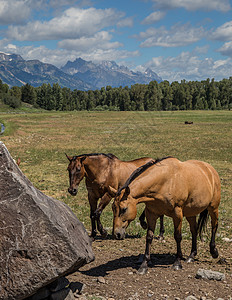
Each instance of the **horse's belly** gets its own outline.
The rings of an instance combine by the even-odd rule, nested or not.
[[[208,206],[206,202],[203,202],[199,203],[194,203],[194,205],[190,203],[183,207],[183,216],[188,217],[195,216],[197,215],[207,208]]]

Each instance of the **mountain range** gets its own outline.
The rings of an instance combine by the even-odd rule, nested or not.
[[[163,79],[154,72],[149,68],[144,72],[135,72],[124,66],[119,66],[113,61],[103,61],[99,63],[95,63],[91,61],[86,61],[78,57],[74,62],[69,61],[60,69],[51,64],[44,63],[38,60],[24,60],[20,55],[12,54],[0,53],[0,79],[11,87],[14,86],[21,86],[27,83],[35,87],[41,86],[44,83],[49,84],[57,83],[62,87],[66,87],[71,89],[84,90],[93,90],[108,86],[114,87],[125,86],[130,86],[137,83],[142,84],[147,84],[151,81],[155,80],[160,83]]]

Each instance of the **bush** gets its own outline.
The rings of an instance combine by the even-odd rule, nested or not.
[[[3,100],[4,104],[11,106],[9,107],[16,109],[14,108],[19,108],[21,105],[21,100],[20,100],[14,96],[12,96],[8,94],[6,94],[5,96],[4,94]]]

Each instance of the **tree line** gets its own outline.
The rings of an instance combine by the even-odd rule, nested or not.
[[[20,107],[22,102],[28,103],[32,105],[36,108],[41,108],[47,110],[65,111],[78,110],[107,110],[130,111],[187,110],[199,110],[232,109],[232,77],[218,81],[208,79],[203,81],[189,81],[183,80],[180,82],[175,81],[171,83],[165,80],[159,83],[152,81],[148,84],[136,84],[129,87],[113,87],[109,86],[96,90],[80,91],[82,90],[72,90],[66,87],[62,88],[58,83],[51,84],[43,84],[38,87],[34,87],[29,84],[19,87],[15,86],[11,88],[0,80],[0,99],[6,104],[14,108]]]

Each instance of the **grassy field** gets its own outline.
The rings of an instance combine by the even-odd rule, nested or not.
[[[181,160],[196,159],[205,161],[213,165],[220,175],[222,186],[222,201],[220,207],[220,224],[217,238],[219,242],[223,237],[232,237],[232,198],[232,115],[231,111],[141,112],[47,112],[31,113],[27,111],[22,113],[10,113],[4,112],[0,113],[0,122],[6,126],[6,131],[1,137],[14,159],[20,157],[21,161],[20,167],[24,173],[32,182],[35,186],[46,194],[64,202],[68,204],[77,216],[84,224],[87,230],[90,230],[89,208],[84,181],[81,183],[78,195],[74,198],[67,193],[68,184],[67,161],[65,154],[72,155],[95,152],[113,153],[124,161],[144,156],[150,156],[154,158],[159,158],[170,155],[177,157]],[[111,233],[112,221],[112,212],[110,204],[102,214],[102,221]],[[135,220],[128,229],[129,234],[143,235],[146,233],[138,225],[138,220]],[[172,234],[173,230],[172,219],[165,218],[166,234]],[[186,229],[186,221],[184,227],[184,235],[189,238],[189,229]],[[184,121],[192,121],[193,125],[186,125]],[[142,211],[143,205],[138,209]]]

